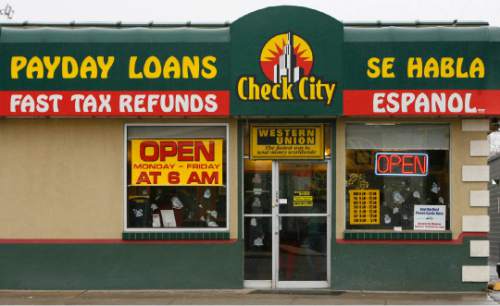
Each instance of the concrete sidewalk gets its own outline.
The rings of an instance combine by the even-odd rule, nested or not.
[[[0,291],[0,305],[25,305],[29,304],[50,305],[121,305],[165,305],[178,304],[182,305],[203,304],[207,305],[220,304],[273,305],[308,304],[315,305],[352,304],[406,304],[411,305],[418,304],[437,305],[435,304],[462,305],[478,304],[483,305],[496,305],[500,300],[500,294],[492,293],[381,293],[355,292],[338,292],[327,290],[301,291],[224,290],[153,290],[151,291]]]

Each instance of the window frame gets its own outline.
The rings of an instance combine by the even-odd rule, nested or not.
[[[157,232],[161,233],[178,232],[230,232],[230,209],[231,187],[232,185],[229,178],[231,168],[229,162],[230,142],[229,123],[217,122],[215,123],[125,123],[123,129],[124,133],[123,138],[123,191],[123,230],[125,233],[136,232]],[[226,155],[225,153],[226,173],[226,226],[214,228],[209,227],[191,228],[166,228],[162,227],[158,228],[129,228],[128,225],[127,195],[128,191],[127,180],[127,166],[128,158],[127,154],[128,132],[128,127],[195,127],[195,126],[218,127],[225,127]]]
[[[453,228],[453,221],[452,217],[453,213],[452,208],[453,199],[452,186],[453,169],[452,165],[453,145],[452,143],[453,139],[453,130],[451,122],[440,122],[426,121],[414,122],[410,121],[396,122],[385,122],[369,121],[345,121],[344,124],[344,157],[344,172],[342,186],[343,184],[343,193],[346,194],[347,186],[345,178],[347,177],[347,129],[350,124],[355,124],[368,126],[379,125],[385,126],[390,125],[396,127],[400,125],[447,125],[449,136],[448,159],[448,183],[449,205],[447,217],[447,222],[449,219],[449,228],[445,230],[435,231],[431,231],[408,229],[395,230],[394,228],[389,229],[349,229],[347,228],[349,220],[347,219],[348,211],[348,200],[347,195],[344,196],[343,211],[343,227],[344,233],[400,233],[398,232],[407,233],[451,233]]]

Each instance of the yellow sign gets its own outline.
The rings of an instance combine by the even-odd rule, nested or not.
[[[223,183],[223,139],[142,139],[131,141],[131,185],[136,186],[221,186]]]
[[[251,159],[324,159],[324,148],[323,125],[296,126],[276,126],[252,125],[250,133],[251,143],[250,142]]]
[[[293,206],[296,207],[312,207],[313,205],[313,197],[310,192],[311,191],[296,191],[294,192],[293,201]]]
[[[380,224],[380,191],[376,189],[354,189],[349,191],[349,221],[351,225],[365,225]]]
[[[95,56],[89,55],[79,58],[67,55],[63,56],[43,56],[43,59],[37,55],[28,57],[21,55],[15,55],[11,57],[11,79],[17,79],[21,78],[32,79],[52,79],[54,75],[59,76],[63,79],[108,79],[111,74],[110,72],[115,62],[115,56]],[[128,79],[212,79],[217,77],[218,71],[216,64],[218,58],[212,55],[200,56],[196,55],[192,56],[185,55],[181,56],[177,56],[171,55],[166,58],[159,57],[152,55],[145,57],[139,57],[134,55],[128,58]],[[121,61],[124,62],[127,60],[122,58]]]

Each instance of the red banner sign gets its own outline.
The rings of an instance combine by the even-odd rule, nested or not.
[[[500,103],[497,102],[500,98],[500,90],[345,90],[343,95],[344,103],[344,115],[349,116],[390,116],[394,115],[401,116],[418,116],[441,115],[466,116],[489,115],[500,115]]]
[[[53,117],[96,116],[112,116],[229,116],[229,91],[195,91],[189,90],[187,91],[0,91],[0,116],[15,117],[28,117],[49,116]]]

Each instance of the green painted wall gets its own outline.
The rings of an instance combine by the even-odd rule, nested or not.
[[[231,244],[41,244],[20,244],[0,245],[0,289],[63,290],[92,289],[208,289],[216,288],[235,289],[243,287],[243,243],[239,241]],[[461,268],[462,264],[473,265],[486,265],[486,258],[469,258],[469,237],[460,245],[405,245],[383,244],[338,244],[334,242],[332,248],[332,288],[336,290],[430,291],[481,291],[486,289],[486,283],[461,283]]]
[[[462,265],[487,265],[487,258],[469,258],[469,244],[470,238],[465,238],[463,244],[451,245],[426,244],[422,245],[368,244],[338,244],[334,242],[332,246],[332,288],[339,290],[373,290],[396,291],[481,291],[486,290],[486,283],[462,283]]]
[[[0,289],[63,290],[84,289],[183,289],[220,288],[241,288],[243,284],[243,262],[242,243],[239,242],[224,244],[61,244],[20,244],[0,245]]]

